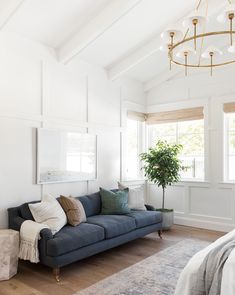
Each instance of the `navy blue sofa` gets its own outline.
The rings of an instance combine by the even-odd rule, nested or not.
[[[40,262],[52,268],[56,279],[59,280],[60,268],[69,264],[130,241],[144,236],[152,232],[158,231],[159,236],[161,237],[162,221],[162,216],[160,212],[154,211],[153,207],[146,205],[147,211],[133,211],[129,214],[123,215],[101,215],[101,201],[100,192],[83,196],[78,198],[82,203],[86,213],[87,218],[87,222],[74,227],[69,225],[65,226],[53,236],[49,229],[43,229],[41,232],[41,237],[39,244]],[[29,209],[28,204],[33,202],[29,202],[17,207],[8,209],[9,224],[9,228],[19,231],[22,223],[26,220],[33,220],[33,217]]]

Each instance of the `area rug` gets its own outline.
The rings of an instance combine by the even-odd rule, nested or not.
[[[147,258],[97,283],[85,289],[74,294],[75,295],[173,295],[177,281],[182,270],[192,256],[197,252],[206,247],[210,243],[194,239],[186,239],[175,244],[162,251]]]

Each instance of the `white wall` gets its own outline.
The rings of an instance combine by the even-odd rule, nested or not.
[[[235,184],[224,182],[223,173],[224,166],[223,153],[224,136],[223,123],[223,102],[235,101],[235,88],[234,79],[235,71],[234,67],[228,67],[224,70],[215,70],[213,78],[210,77],[208,71],[197,75],[192,75],[187,78],[181,77],[164,83],[148,92],[147,95],[147,111],[151,112],[177,109],[203,105],[204,106],[205,124],[205,169],[206,177],[204,182],[181,182],[167,189],[166,196],[166,203],[167,207],[175,209],[175,223],[180,224],[218,230],[228,231],[235,228]],[[154,184],[148,184],[148,201],[156,206],[160,206],[161,202],[161,192]]]
[[[0,38],[0,135],[1,140],[0,149],[0,228],[7,227],[7,208],[18,205],[28,201],[40,199],[42,194],[48,192],[56,196],[60,194],[71,195],[81,195],[97,191],[100,185],[109,188],[117,187],[116,181],[120,179],[121,173],[121,140],[122,136],[121,109],[122,101],[128,100],[139,103],[142,97],[144,104],[144,95],[142,87],[137,82],[124,80],[114,83],[107,80],[106,71],[78,60],[67,66],[62,65],[57,63],[53,50],[10,33],[1,33]],[[98,134],[98,177],[97,181],[43,185],[35,185],[36,161],[36,127],[58,128]]]

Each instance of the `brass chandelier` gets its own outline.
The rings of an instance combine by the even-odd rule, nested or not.
[[[235,42],[233,41],[235,32],[233,29],[233,23],[235,19],[235,5],[229,0],[225,0],[229,2],[225,8],[217,18],[218,22],[227,24],[227,30],[206,31],[206,26],[208,23],[208,4],[209,0],[199,0],[195,10],[187,18],[183,19],[182,24],[185,28],[185,32],[175,27],[174,29],[168,29],[160,35],[164,42],[160,49],[163,51],[167,51],[171,70],[173,64],[185,67],[185,77],[188,73],[188,68],[209,68],[211,76],[213,68],[235,63],[235,59],[233,56],[235,52]],[[224,38],[221,50],[210,41],[214,38],[218,41],[220,36],[220,42]],[[190,32],[192,32],[192,36],[188,36]],[[201,30],[200,34],[197,32]]]

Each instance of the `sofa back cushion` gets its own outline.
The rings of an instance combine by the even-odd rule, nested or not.
[[[101,197],[99,192],[97,192],[92,194],[83,196],[78,198],[82,204],[83,206],[87,217],[93,216],[95,215],[99,215],[101,212]]]
[[[34,204],[40,202],[38,201],[33,201],[35,202],[25,203],[20,206],[20,213],[22,218],[27,220],[31,220],[35,221],[34,220],[33,216],[29,208],[29,204]]]
[[[99,192],[97,192],[92,194],[79,197],[77,197],[81,202],[83,206],[87,217],[100,214],[101,210],[101,197]],[[34,219],[28,205],[40,202],[41,201],[33,201],[31,202],[25,203],[20,206],[20,211],[21,217],[27,220],[34,220]]]

